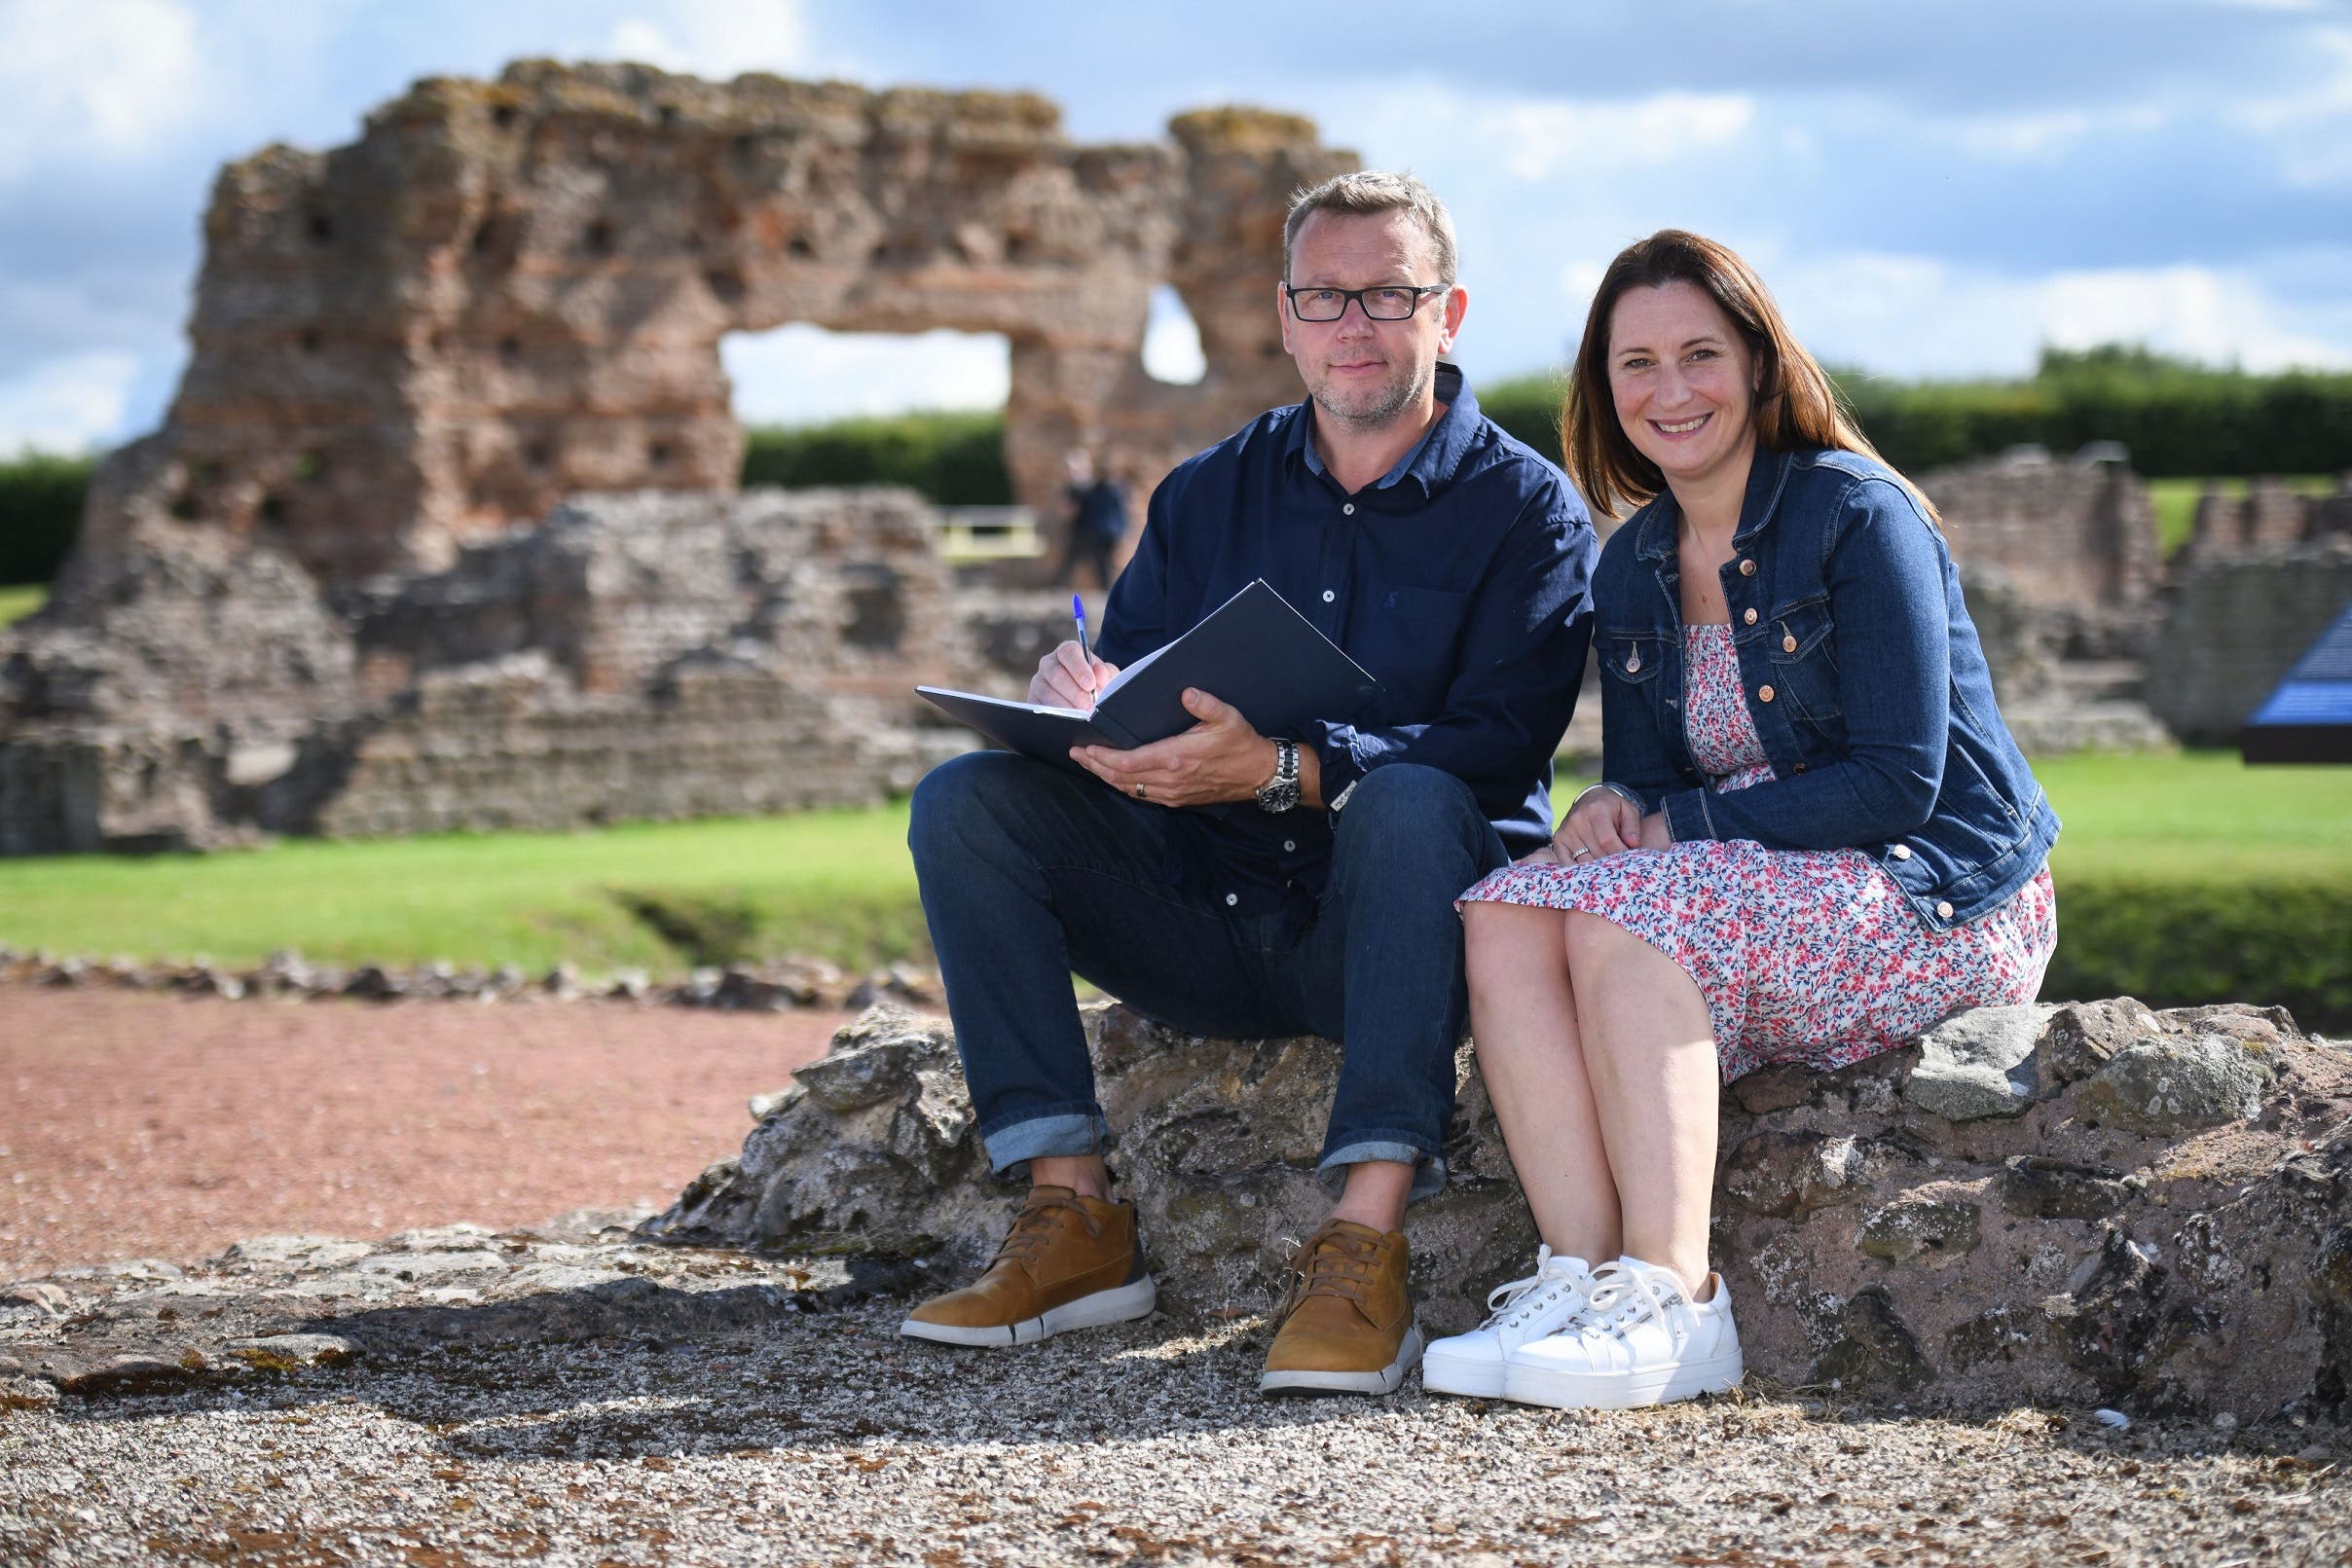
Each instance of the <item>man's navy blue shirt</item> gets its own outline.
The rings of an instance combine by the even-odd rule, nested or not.
[[[1376,767],[1403,761],[1438,768],[1466,782],[1514,857],[1549,839],[1551,760],[1573,711],[1591,634],[1590,584],[1598,544],[1584,502],[1558,467],[1486,419],[1457,369],[1441,363],[1435,387],[1444,415],[1385,477],[1351,496],[1331,478],[1312,447],[1310,403],[1274,410],[1174,470],[1154,492],[1140,545],[1110,596],[1095,652],[1121,667],[1179,636],[1259,576],[1384,685],[1361,712],[1315,721],[1297,740],[1318,752],[1326,803]],[[1268,814],[1246,801],[1182,811],[1185,849],[1169,877],[1248,914],[1303,908],[1323,891],[1336,820],[1328,810]]]

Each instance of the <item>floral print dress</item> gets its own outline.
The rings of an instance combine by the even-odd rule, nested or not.
[[[1462,894],[1462,902],[1490,901],[1590,912],[1623,927],[1677,962],[1696,981],[1709,1008],[1723,1081],[1777,1063],[1840,1068],[1895,1046],[1958,1008],[2030,1002],[2055,946],[2055,895],[2046,865],[2003,905],[1976,920],[1939,932],[1922,924],[1887,874],[1862,851],[1789,852],[1733,839],[1677,843],[1660,852],[1627,852],[1569,865],[1536,862],[1498,869]],[[1745,703],[1730,626],[1702,624],[1684,630],[1686,737],[1692,757],[1718,792],[1746,787],[1775,778]]]

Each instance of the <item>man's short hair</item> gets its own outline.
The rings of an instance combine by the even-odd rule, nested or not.
[[[1450,287],[1456,282],[1456,246],[1452,220],[1443,202],[1412,173],[1363,169],[1335,176],[1312,188],[1295,192],[1286,219],[1283,241],[1282,276],[1289,281],[1295,238],[1309,215],[1319,211],[1358,215],[1374,215],[1393,211],[1409,212],[1422,228],[1432,243],[1438,275],[1435,281]]]

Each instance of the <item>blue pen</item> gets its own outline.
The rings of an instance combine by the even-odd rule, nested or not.
[[[1090,695],[1092,690],[1091,667],[1093,660],[1089,645],[1085,614],[1081,595],[1074,592],[1072,602],[1073,613],[1082,654],[1086,663]]]

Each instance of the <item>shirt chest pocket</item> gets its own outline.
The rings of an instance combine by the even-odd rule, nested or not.
[[[1819,721],[1841,717],[1842,710],[1831,615],[1825,596],[1816,596],[1787,603],[1772,611],[1766,651],[1776,673],[1776,683],[1784,691],[1793,710]]]
[[[1378,602],[1381,615],[1410,625],[1418,631],[1451,637],[1462,624],[1469,596],[1465,594],[1432,589],[1399,587],[1381,590]]]

